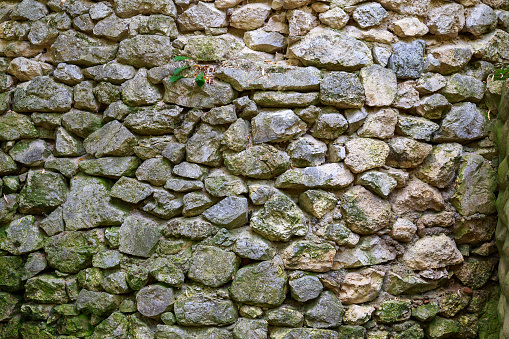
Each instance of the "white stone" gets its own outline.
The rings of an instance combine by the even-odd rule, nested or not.
[[[405,37],[422,36],[428,33],[429,30],[428,27],[417,18],[413,17],[407,17],[409,18],[404,18],[393,22],[392,29],[394,33],[400,37]]]

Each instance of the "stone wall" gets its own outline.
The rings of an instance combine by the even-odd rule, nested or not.
[[[509,262],[509,258],[506,241],[509,237],[508,230],[508,214],[507,201],[509,200],[507,188],[508,182],[508,161],[507,157],[508,153],[507,144],[507,140],[509,140],[508,131],[509,124],[508,120],[509,114],[509,81],[507,81],[503,87],[502,98],[495,128],[496,142],[498,146],[499,154],[498,179],[499,185],[499,191],[497,201],[497,209],[499,214],[499,218],[496,233],[497,246],[501,255],[499,267],[499,275],[501,291],[502,292],[498,309],[503,320],[500,338],[505,338],[509,337],[509,305],[507,301],[509,294],[509,288],[507,275]]]
[[[508,309],[507,260],[498,261],[497,245],[504,254],[508,220],[503,208],[507,198],[507,118],[509,114],[509,90],[498,110],[504,82],[490,76],[494,69],[509,64],[509,0],[410,1],[300,0],[191,2],[187,0],[25,0],[0,2],[0,338],[153,338],[157,339],[360,338],[509,338],[509,320],[501,330],[500,321]],[[497,167],[500,171],[499,220],[496,240]],[[494,142],[499,141],[500,165]]]

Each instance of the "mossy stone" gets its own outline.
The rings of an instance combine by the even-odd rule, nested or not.
[[[412,309],[412,317],[420,321],[428,321],[432,319],[433,317],[437,315],[440,310],[440,308],[437,302],[430,302],[426,304],[423,304],[417,307]]]
[[[444,338],[448,337],[453,336],[460,331],[460,327],[458,322],[453,319],[448,319],[440,317],[435,317],[431,322],[428,327],[427,332],[428,336],[432,339]]]
[[[382,323],[392,323],[410,319],[411,313],[411,302],[406,300],[388,300],[381,303],[377,311],[378,320]]]
[[[57,325],[58,333],[66,335],[72,335],[78,337],[86,337],[92,335],[94,331],[95,327],[92,325],[90,317],[82,313],[81,315],[69,317],[63,317],[58,320]]]
[[[41,303],[52,303],[65,304],[68,300],[66,289],[66,282],[63,278],[59,278],[53,275],[40,275],[42,276],[37,276],[28,280],[26,284],[26,290],[25,294],[27,299],[30,300]]]
[[[19,207],[21,212],[26,213],[36,213],[49,212],[51,211],[63,203],[66,199],[67,185],[63,176],[58,173],[35,170],[28,173],[27,181],[20,193]]]
[[[49,266],[57,269],[62,272],[69,273],[76,273],[90,265],[93,254],[96,252],[98,245],[98,239],[95,239],[92,235],[84,232],[74,231],[66,231],[52,237],[48,238],[44,246]]]
[[[273,307],[281,305],[285,299],[287,278],[283,268],[276,264],[268,261],[245,266],[238,271],[232,283],[230,290],[230,294],[233,300],[249,305],[264,307]]]

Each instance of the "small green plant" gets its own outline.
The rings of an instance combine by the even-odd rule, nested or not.
[[[509,79],[509,66],[508,68],[502,69],[498,69],[494,70],[493,75],[493,80],[502,80]]]
[[[192,68],[190,67],[192,66],[188,64],[181,67],[175,68],[173,74],[169,79],[168,81],[171,83],[175,82],[183,78],[192,78],[181,74],[184,70]],[[202,71],[201,71],[193,77],[196,83],[200,88],[204,86],[206,82],[205,75],[206,74]],[[173,61],[182,61],[190,59],[189,57],[183,56],[176,56]]]

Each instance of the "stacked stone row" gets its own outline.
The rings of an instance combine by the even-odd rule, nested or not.
[[[505,0],[464,0],[455,2],[382,0],[378,2],[289,0],[251,3],[234,0],[192,3],[185,0],[119,0],[102,2],[82,0],[26,0],[0,3],[0,338],[334,338],[504,338],[496,312],[505,313],[505,294],[499,301],[497,245],[503,251],[505,185],[499,195],[500,228],[495,243],[497,174],[503,179],[505,157],[498,163],[495,140],[505,155],[505,108],[498,109],[505,82],[493,79],[492,71],[509,63],[509,2]],[[200,88],[194,77],[203,70],[207,84]],[[505,278],[505,261],[501,261],[499,276]],[[185,77],[171,82],[171,76],[181,74]]]

